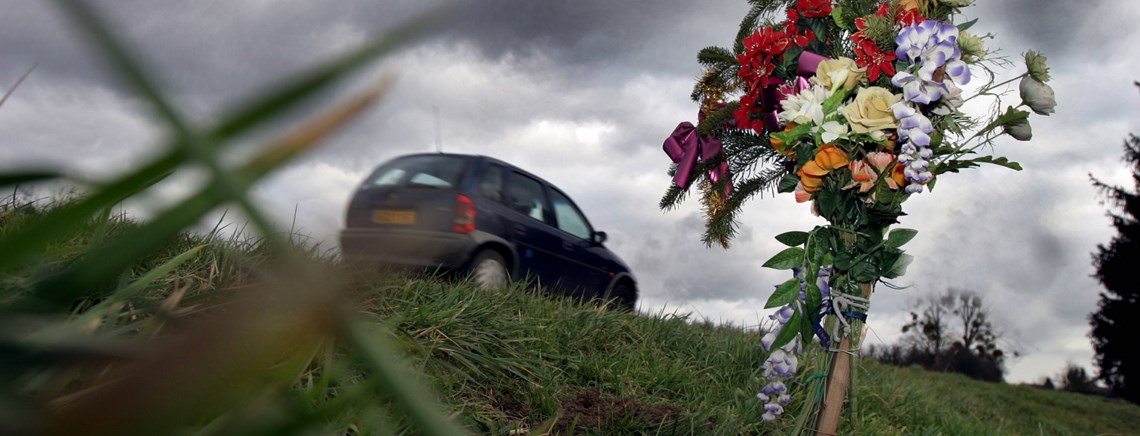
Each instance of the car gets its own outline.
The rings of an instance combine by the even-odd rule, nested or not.
[[[427,153],[401,156],[379,166],[359,186],[348,205],[340,241],[344,258],[355,263],[371,263],[390,267],[438,270],[468,274],[472,281],[483,288],[501,287],[513,280],[521,280],[580,299],[604,299],[631,311],[638,297],[637,283],[627,264],[605,246],[606,233],[594,229],[575,203],[561,190],[539,177],[503,161],[485,156],[448,153]]]

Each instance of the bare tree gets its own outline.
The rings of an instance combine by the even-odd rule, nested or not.
[[[900,360],[907,364],[918,364],[932,370],[959,372],[978,379],[993,381],[1001,381],[1006,352],[999,344],[1001,334],[992,322],[990,313],[979,294],[967,290],[949,289],[944,293],[919,300],[911,304],[911,320],[901,328],[904,335],[903,343],[910,349],[903,353],[895,352],[905,357]]]

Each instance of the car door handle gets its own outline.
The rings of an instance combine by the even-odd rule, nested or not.
[[[524,225],[520,224],[515,224],[513,227],[514,232],[519,235],[525,235],[526,233],[526,228]]]
[[[563,241],[563,248],[568,251],[573,251],[574,249],[574,244],[569,241]]]

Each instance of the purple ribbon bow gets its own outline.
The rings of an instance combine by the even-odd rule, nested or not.
[[[720,140],[711,135],[699,135],[692,123],[686,121],[679,124],[671,135],[664,141],[663,149],[673,162],[678,165],[673,180],[676,185],[687,190],[692,181],[692,174],[700,160],[708,161],[722,152],[723,146]],[[731,177],[728,171],[728,166],[726,162],[722,162],[708,172],[711,182],[716,183],[722,179],[726,180],[725,196],[730,194],[732,189]]]

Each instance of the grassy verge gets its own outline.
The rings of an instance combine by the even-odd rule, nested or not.
[[[757,332],[696,322],[669,314],[636,315],[550,297],[517,287],[483,292],[465,283],[427,278],[382,276],[346,269],[310,247],[293,247],[307,259],[292,275],[271,267],[271,258],[260,241],[223,238],[218,233],[180,236],[157,255],[131,265],[106,287],[91,290],[65,313],[39,314],[15,311],[11,302],[1,308],[7,316],[1,345],[24,350],[23,359],[0,358],[5,381],[0,410],[5,433],[104,429],[108,433],[155,432],[273,434],[290,433],[433,434],[400,397],[401,389],[377,373],[394,370],[407,383],[431,387],[437,407],[468,432],[486,434],[732,434],[787,433],[813,386],[802,382],[820,368],[819,356],[808,356],[795,401],[781,422],[763,425],[754,392],[763,382],[757,373],[764,357]],[[856,389],[841,429],[870,434],[1126,434],[1140,427],[1140,407],[1093,397],[975,381],[960,376],[885,366],[865,360],[856,372]],[[51,249],[43,264],[4,275],[0,301],[20,301],[19,296],[48,265],[73,263],[94,239],[127,232],[137,224],[113,217],[104,224],[97,219]],[[10,209],[0,216],[0,236],[38,218],[42,210]],[[131,297],[115,300],[124,283],[135,283],[161,270]],[[404,368],[385,368],[369,353],[394,353]],[[27,353],[28,343],[50,353]],[[298,282],[316,292],[295,289]],[[175,268],[162,267],[182,258]]]

